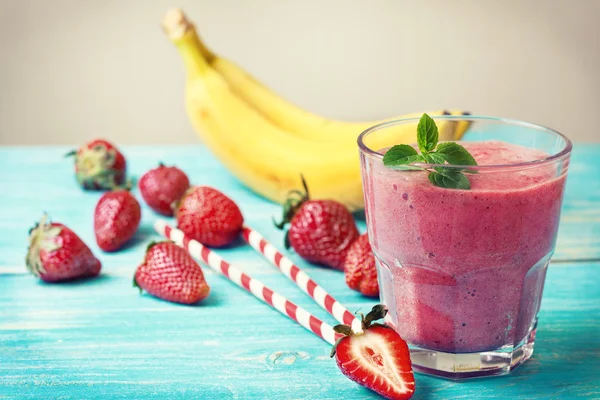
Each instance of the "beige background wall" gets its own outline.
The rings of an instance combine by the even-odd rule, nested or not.
[[[600,109],[600,0],[462,0],[366,1],[196,0],[0,0],[0,144],[73,144],[99,135],[124,143],[197,143],[183,110],[183,70],[177,54],[158,27],[163,13],[172,6],[181,6],[197,24],[200,32],[212,48],[238,62],[277,91],[302,106],[327,116],[351,120],[370,119],[435,108],[464,108],[478,114],[490,114],[522,119],[551,126],[580,141],[600,141],[599,121]]]

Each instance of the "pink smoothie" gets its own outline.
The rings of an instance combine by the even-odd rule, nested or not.
[[[526,169],[469,174],[471,190],[445,189],[433,186],[428,180],[426,172],[394,171],[384,167],[380,159],[367,160],[370,170],[364,176],[367,196],[367,221],[370,237],[378,260],[380,286],[384,303],[388,306],[393,323],[403,338],[412,344],[429,349],[454,353],[477,352],[497,349],[505,345],[515,346],[527,336],[534,327],[540,304],[547,264],[554,247],[565,180],[566,164],[560,173],[555,164]],[[497,141],[461,142],[481,165],[509,164],[540,159],[548,155],[537,150]]]

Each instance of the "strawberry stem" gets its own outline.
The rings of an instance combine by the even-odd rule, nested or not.
[[[305,179],[303,175],[301,173],[301,179],[305,194],[306,199],[309,199],[310,197],[309,190]]]
[[[284,228],[285,224],[285,222],[283,218],[281,222],[277,222],[275,218],[276,217],[272,217],[272,221],[274,225],[277,229],[282,230]],[[285,216],[285,211],[284,214]]]
[[[387,314],[388,310],[385,305],[379,304],[374,306],[370,312],[365,317],[361,313],[362,325],[363,331],[369,328],[373,322],[384,318]]]
[[[133,286],[134,288],[138,288],[139,289],[139,293],[141,294],[143,290],[139,284],[138,284],[136,280],[135,276],[134,274],[133,281]]]
[[[342,334],[346,336],[351,336],[353,333],[351,327],[348,325],[343,324],[339,324],[333,327],[333,328],[335,332]]]
[[[45,272],[44,266],[40,254],[41,250],[44,250],[48,253],[52,252],[61,248],[62,244],[58,244],[55,239],[60,233],[62,228],[58,227],[53,227],[49,220],[48,215],[44,212],[42,217],[29,232],[29,245],[26,257],[26,266],[29,272],[38,277]]]
[[[384,318],[387,314],[388,310],[386,306],[382,304],[379,304],[374,306],[370,312],[365,316],[361,312],[360,316],[361,316],[362,329],[365,333],[371,326],[381,326],[392,329],[390,327],[384,324],[372,324],[373,322]],[[337,333],[344,335],[342,338],[338,339],[331,350],[330,357],[333,357],[336,353],[336,349],[341,340],[348,336],[352,336],[358,333],[353,332],[350,326],[343,324],[339,324],[335,326],[334,325],[333,330]]]
[[[342,337],[337,340],[333,346],[331,351],[330,354],[330,358],[333,358],[335,356],[337,347],[339,344],[344,338],[345,337]]]
[[[148,251],[154,246],[162,242],[160,241],[153,241],[151,242],[150,242],[146,248],[146,252]],[[169,242],[167,241],[161,241],[164,242]]]
[[[304,192],[297,189],[290,190],[288,193],[288,197],[283,205],[283,214],[281,222],[278,222],[273,218],[274,225],[279,229],[282,230],[286,224],[290,222],[293,217],[304,202],[310,199],[308,187],[304,178],[301,173],[301,179]]]

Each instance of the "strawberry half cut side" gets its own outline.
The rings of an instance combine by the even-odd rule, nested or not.
[[[382,305],[377,305],[365,316],[361,315],[363,332],[353,332],[349,325],[336,325],[334,329],[345,336],[338,340],[332,349],[331,356],[336,358],[336,362],[342,373],[350,379],[388,399],[397,399],[401,400],[411,398],[415,390],[415,382],[409,350],[406,343],[395,330],[387,325],[372,322],[386,317],[387,309]]]

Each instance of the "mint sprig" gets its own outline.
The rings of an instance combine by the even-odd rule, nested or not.
[[[422,169],[418,167],[413,167],[409,164],[426,162],[424,156],[418,154],[417,150],[411,146],[402,144],[404,145],[396,145],[387,151],[383,158],[384,165],[385,165],[393,169],[400,169],[404,170],[409,169]]]
[[[439,137],[439,132],[434,120],[428,115],[424,113],[419,121],[417,129],[417,143],[421,154],[412,146],[404,144],[392,146],[385,154],[382,160],[385,166],[393,169],[404,170],[421,170],[430,172],[428,178],[433,185],[444,188],[469,190],[471,186],[468,178],[460,169],[439,167],[431,168],[422,167],[414,164],[424,163],[442,165],[444,164],[470,166],[478,164],[470,153],[462,146],[454,142],[438,143]]]

